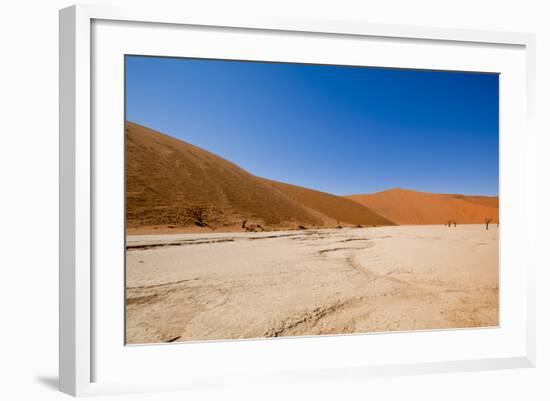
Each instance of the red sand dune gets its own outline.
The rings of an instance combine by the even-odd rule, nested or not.
[[[371,210],[371,209],[349,199],[339,196],[298,186],[265,179],[265,181],[274,187],[305,206],[333,219],[337,222],[359,225],[394,225],[394,223]]]
[[[496,223],[499,218],[499,197],[471,196],[448,194],[440,194],[421,192],[397,188],[377,193],[360,195],[351,195],[347,197],[369,208],[397,224],[406,225],[444,224],[451,220],[459,224],[475,224],[484,223],[487,217]]]
[[[247,226],[258,229],[288,229],[304,227],[334,227],[339,222],[351,225],[380,225],[393,223],[363,206],[344,198],[298,187],[266,180],[255,176],[226,160],[200,148],[134,123],[127,122],[125,131],[126,143],[126,214],[128,230],[135,233],[157,232],[161,230],[215,230],[240,231],[245,220]]]
[[[142,233],[177,230],[189,231],[200,230],[242,231],[244,220],[248,229],[268,230],[322,227],[349,226],[436,224],[444,224],[451,220],[459,224],[472,223],[483,223],[488,218],[495,222],[499,219],[499,197],[471,196],[427,193],[401,189],[394,189],[373,194],[342,197],[310,189],[257,177],[226,160],[200,148],[134,123],[126,122],[126,214],[128,230],[134,233]]]

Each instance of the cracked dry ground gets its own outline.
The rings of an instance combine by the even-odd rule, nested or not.
[[[437,226],[413,226],[255,233],[223,233],[128,237],[127,248],[126,294],[127,340],[129,344],[347,333],[386,331],[497,326],[499,301],[498,274],[498,229],[487,230],[478,224],[452,228]]]

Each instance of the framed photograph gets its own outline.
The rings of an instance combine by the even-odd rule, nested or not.
[[[528,34],[374,25],[362,22],[318,21],[266,18],[244,19],[161,11],[151,8],[115,9],[103,6],[74,6],[60,11],[60,389],[74,395],[194,389],[227,386],[535,366],[534,273],[535,170],[532,122],[534,77],[534,37]]]

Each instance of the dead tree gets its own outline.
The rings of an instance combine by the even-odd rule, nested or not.
[[[489,223],[493,221],[492,220],[491,218],[485,218],[485,221],[486,229],[487,231],[489,227]]]
[[[260,225],[258,224],[251,224],[247,226],[245,226],[245,230],[248,232],[256,232],[260,231],[262,232],[266,230]]]
[[[201,207],[194,207],[189,209],[189,211],[191,215],[194,219],[195,220],[195,224],[202,227],[209,227],[209,225],[205,221],[207,217],[207,211],[205,208]]]

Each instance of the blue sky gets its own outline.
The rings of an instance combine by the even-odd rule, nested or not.
[[[144,125],[205,149],[231,161],[255,175],[340,195],[376,192],[396,187],[432,192],[489,195],[498,195],[498,74],[488,74],[314,65],[126,56],[126,120]]]

